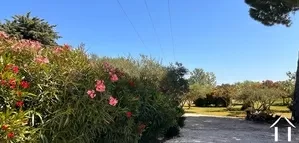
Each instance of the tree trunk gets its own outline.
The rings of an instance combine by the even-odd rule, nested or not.
[[[188,109],[192,108],[191,107],[192,101],[188,100]]]
[[[299,58],[298,56],[297,66],[296,77],[295,88],[293,100],[293,104],[292,117],[293,118],[295,122],[299,123]]]

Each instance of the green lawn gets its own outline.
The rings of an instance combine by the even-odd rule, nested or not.
[[[207,115],[225,116],[238,117],[244,117],[246,116],[245,112],[240,110],[241,109],[241,105],[235,105],[237,106],[233,106],[231,110],[229,111],[224,107],[198,107],[192,106],[189,110],[187,106],[184,107],[186,113],[191,113]],[[285,106],[271,106],[271,108],[270,108],[275,114],[284,116],[290,118],[291,118],[291,113],[287,107]]]

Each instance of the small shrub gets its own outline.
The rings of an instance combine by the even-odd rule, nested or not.
[[[200,107],[206,107],[207,105],[207,103],[206,98],[199,98],[194,101],[195,106]]]

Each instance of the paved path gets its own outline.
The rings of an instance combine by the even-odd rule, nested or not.
[[[255,123],[241,119],[233,118],[207,117],[201,116],[203,117],[190,117],[190,114],[185,121],[186,125],[181,131],[181,136],[167,141],[165,143],[274,143],[274,129],[270,128],[270,124]],[[279,127],[279,143],[287,143],[287,126],[283,127]],[[292,143],[299,143],[299,127],[296,129],[292,129]]]

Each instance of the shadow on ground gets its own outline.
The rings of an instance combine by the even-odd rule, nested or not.
[[[274,143],[274,128],[269,128],[271,124],[261,123],[256,123],[242,119],[217,118],[213,117],[187,117],[186,121],[186,125],[181,131],[181,137],[179,137],[166,141],[166,143],[175,143],[179,142],[186,143],[197,143],[195,142],[204,143]],[[279,142],[287,142],[287,126],[279,127]],[[297,143],[299,142],[299,129],[292,129],[292,142]]]

